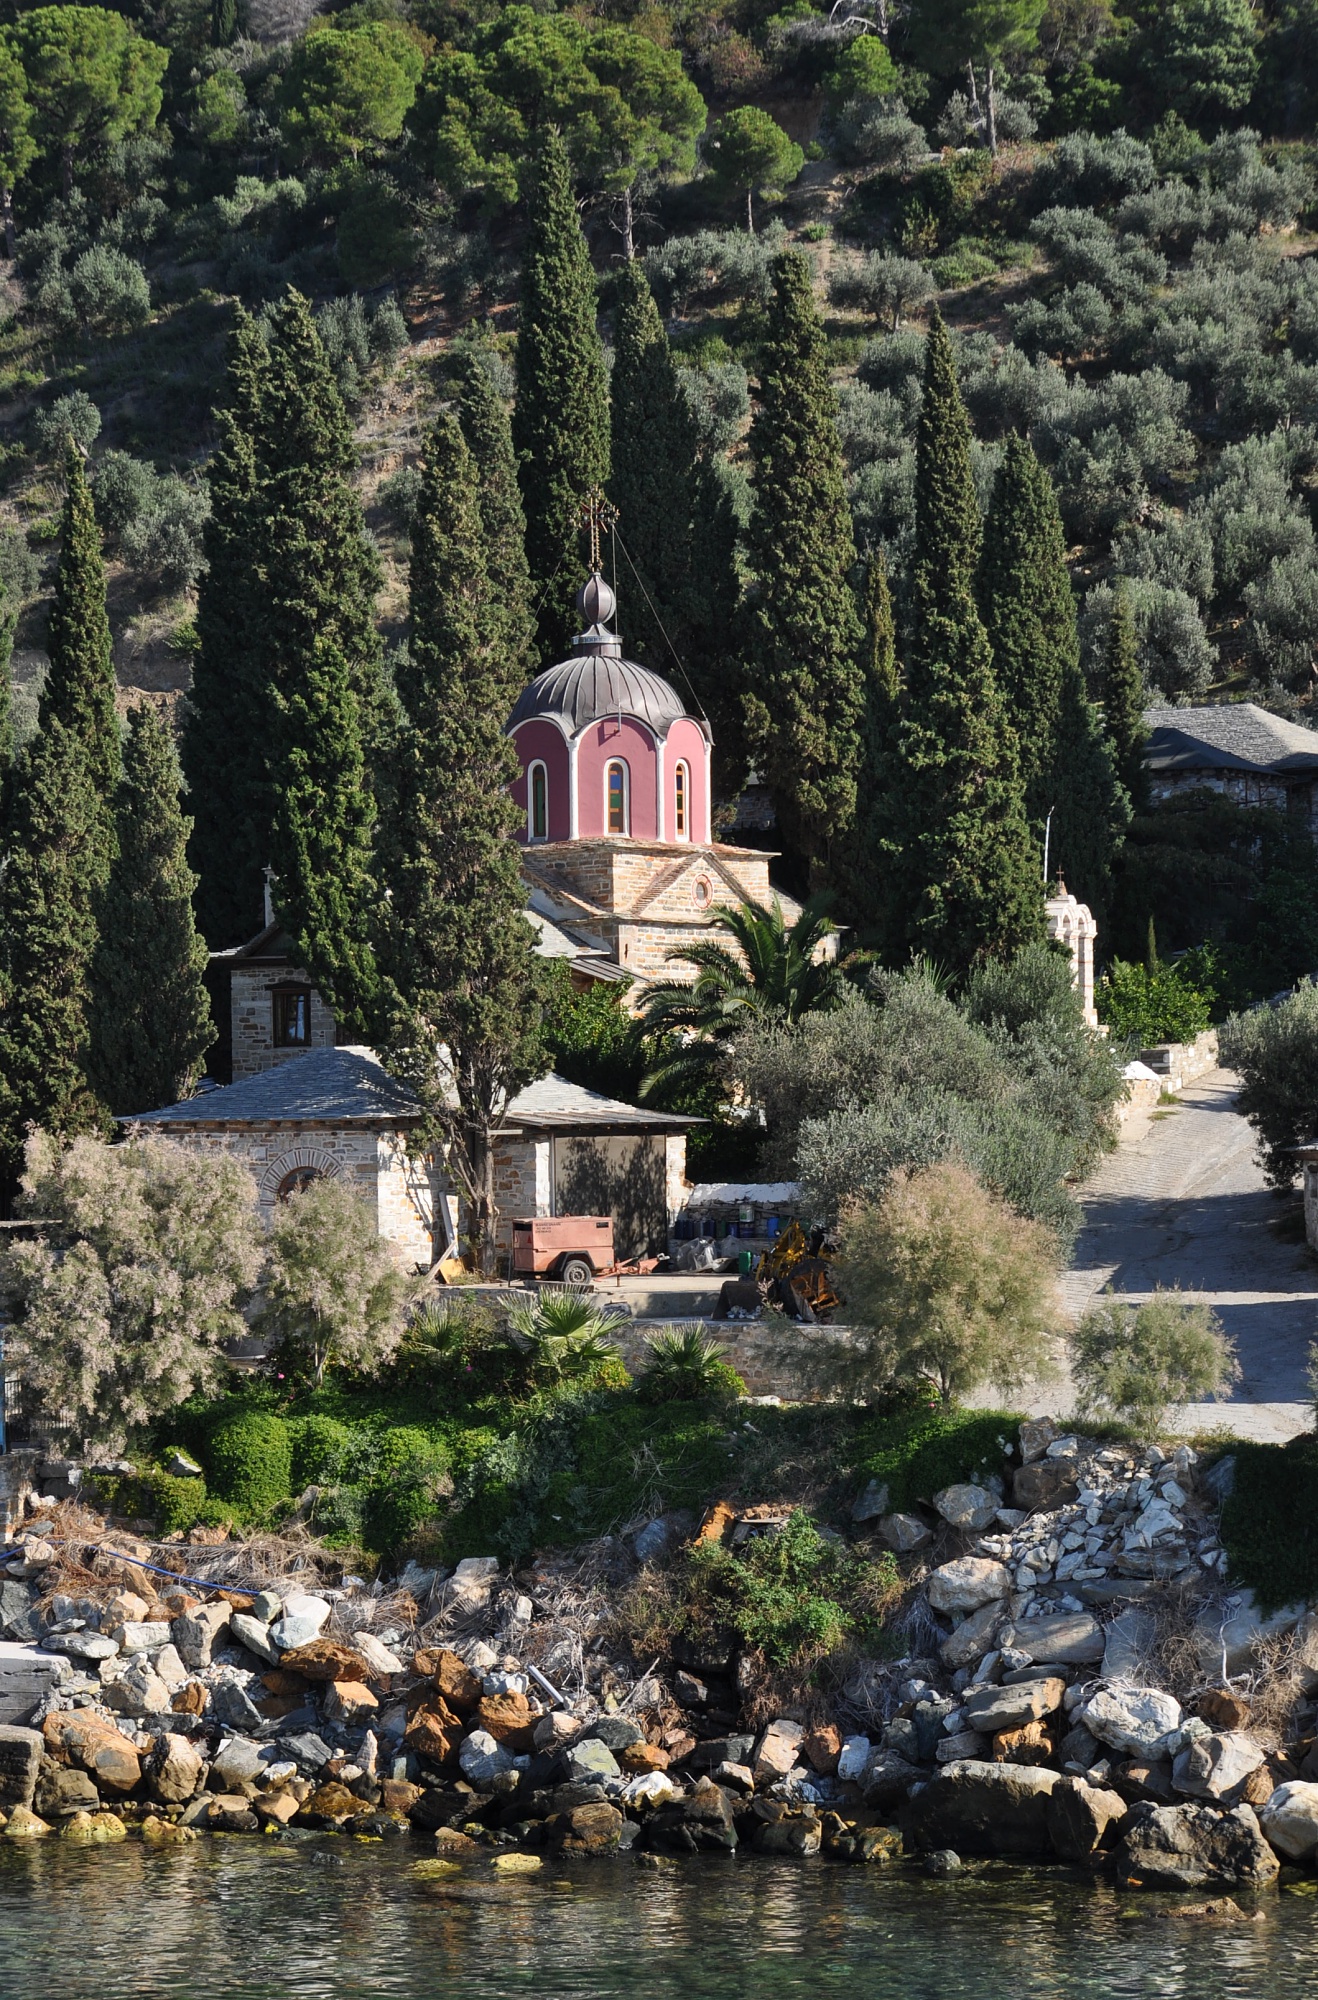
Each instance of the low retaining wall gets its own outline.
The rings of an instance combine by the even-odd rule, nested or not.
[[[823,1400],[839,1391],[837,1377],[857,1339],[849,1329],[825,1326],[784,1327],[756,1322],[701,1322],[701,1332],[719,1348],[721,1357],[743,1377],[749,1396],[773,1396],[792,1402]],[[637,1321],[610,1329],[610,1335],[630,1373],[640,1375],[649,1365],[649,1338],[672,1322]]]

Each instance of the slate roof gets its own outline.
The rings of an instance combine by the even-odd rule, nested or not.
[[[419,1106],[411,1091],[390,1076],[372,1050],[364,1047],[344,1046],[301,1052],[236,1083],[124,1121],[133,1125],[176,1125],[257,1124],[294,1121],[337,1125],[405,1121],[419,1116]]]
[[[1153,706],[1144,715],[1151,733],[1144,760],[1152,772],[1208,770],[1237,771],[1260,775],[1318,775],[1318,732],[1269,713],[1251,702],[1197,707]]]
[[[390,1076],[372,1050],[357,1045],[299,1053],[247,1079],[124,1121],[127,1125],[202,1128],[296,1122],[334,1126],[349,1124],[405,1125],[419,1117],[420,1107],[410,1090]],[[510,1103],[506,1130],[621,1131],[681,1131],[705,1121],[632,1107],[550,1074],[525,1087]]]

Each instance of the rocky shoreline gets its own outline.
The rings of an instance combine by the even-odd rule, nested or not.
[[[619,1590],[695,1525],[659,1517],[586,1549],[503,1573],[493,1558],[469,1558],[450,1573],[408,1569],[391,1586],[323,1573],[323,1550],[259,1590],[232,1587],[242,1545],[226,1550],[216,1586],[167,1572],[217,1567],[218,1550],[147,1543],[68,1501],[36,1500],[0,1554],[0,1715],[0,1838],[174,1844],[211,1834],[349,1835],[421,1847],[440,1872],[481,1861],[528,1872],[549,1858],[750,1853],[957,1872],[963,1856],[1068,1864],[1129,1887],[1259,1890],[1318,1858],[1318,1624],[1302,1606],[1267,1619],[1225,1589],[1215,1513],[1230,1479],[1229,1459],[1202,1473],[1193,1452],[1100,1445],[1032,1424],[1004,1444],[1004,1471],[943,1489],[916,1511],[895,1514],[872,1485],[853,1504],[852,1535],[901,1552],[909,1593],[903,1624],[922,1649],[899,1660],[856,1659],[827,1716],[816,1701],[768,1714],[761,1665],[721,1639],[683,1644],[639,1670],[610,1618]],[[698,1532],[732,1537],[776,1532],[785,1510],[721,1506]]]

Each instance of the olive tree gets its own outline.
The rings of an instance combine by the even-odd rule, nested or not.
[[[76,1433],[110,1449],[121,1448],[127,1432],[174,1408],[192,1393],[215,1390],[226,1368],[224,1345],[248,1331],[242,1312],[261,1269],[262,1247],[252,1177],[241,1161],[198,1155],[167,1139],[137,1137],[118,1147],[84,1136],[65,1148],[39,1131],[28,1140],[19,1211],[40,1221],[34,1238],[10,1243],[0,1259],[0,1294],[14,1320],[22,1374],[50,1412],[69,1412]]]
[[[1299,1169],[1292,1148],[1313,1139],[1318,1132],[1318,986],[1306,979],[1279,1005],[1229,1017],[1219,1030],[1220,1061],[1243,1079],[1237,1105],[1257,1131],[1259,1160],[1272,1187],[1290,1188]]]

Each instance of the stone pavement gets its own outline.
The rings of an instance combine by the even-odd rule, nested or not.
[[[1318,1266],[1303,1242],[1281,1240],[1274,1228],[1284,1206],[1266,1186],[1254,1156],[1254,1134],[1234,1107],[1235,1079],[1217,1069],[1186,1088],[1175,1108],[1131,1122],[1117,1151],[1106,1157],[1080,1193],[1087,1218],[1061,1289],[1067,1311],[1077,1316],[1104,1287],[1135,1298],[1146,1297],[1158,1285],[1203,1293],[1236,1343],[1243,1378],[1225,1402],[1189,1406],[1175,1419],[1175,1429],[1226,1428],[1240,1435],[1281,1440],[1314,1424],[1306,1380],[1309,1343],[1318,1337]],[[1068,1391],[1060,1385],[1039,1400],[1039,1407],[1060,1412],[1068,1407]]]

